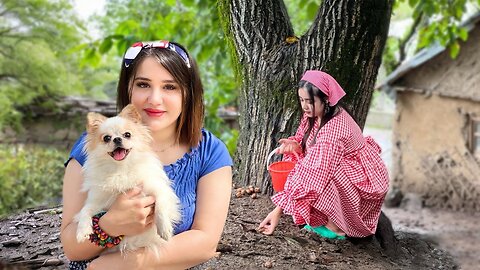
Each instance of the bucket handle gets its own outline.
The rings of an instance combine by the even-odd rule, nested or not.
[[[280,147],[275,148],[272,152],[270,152],[267,158],[267,170],[269,165],[270,165],[269,162],[271,158]],[[297,153],[295,152],[293,152],[297,159],[298,161],[299,159],[299,157]]]

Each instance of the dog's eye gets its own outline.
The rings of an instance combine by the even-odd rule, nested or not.
[[[132,135],[128,132],[127,132],[123,134],[124,138],[130,138],[131,136]]]
[[[107,135],[103,137],[103,141],[107,143],[110,142],[111,138],[111,136]]]

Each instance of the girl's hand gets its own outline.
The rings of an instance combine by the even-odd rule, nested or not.
[[[281,145],[277,151],[277,154],[282,154],[286,153],[288,154],[292,154],[296,153],[299,154],[303,151],[301,151],[301,147],[299,143],[297,141],[289,139],[280,139],[279,142]]]
[[[106,214],[99,220],[99,225],[105,232],[111,236],[126,235],[136,235],[142,233],[153,225],[154,218],[153,213],[154,215],[155,198],[152,196],[143,196],[141,188],[136,187],[123,194],[119,195]]]
[[[266,235],[271,235],[279,223],[280,218],[282,213],[282,209],[281,208],[277,206],[273,211],[268,214],[266,218],[262,221],[257,229],[257,231],[261,232]]]

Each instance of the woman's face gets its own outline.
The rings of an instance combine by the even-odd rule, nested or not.
[[[176,124],[182,110],[182,89],[171,74],[160,64],[153,57],[147,57],[138,67],[131,89],[131,102],[142,116],[143,123],[147,125],[152,132],[159,131],[164,131],[175,132]]]
[[[318,96],[314,96],[314,100],[311,100],[307,90],[303,87],[298,89],[298,94],[301,106],[305,114],[309,117],[322,117],[323,115],[324,109],[324,105],[320,98]]]

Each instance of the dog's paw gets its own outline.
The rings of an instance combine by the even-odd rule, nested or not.
[[[157,234],[163,239],[168,241],[173,235],[173,224],[170,220],[157,218],[156,223],[157,221]]]
[[[76,237],[78,242],[80,243],[88,239],[89,239],[90,234],[94,233],[93,232],[93,230],[91,226],[87,223],[85,224],[79,223],[77,228],[77,232]]]

